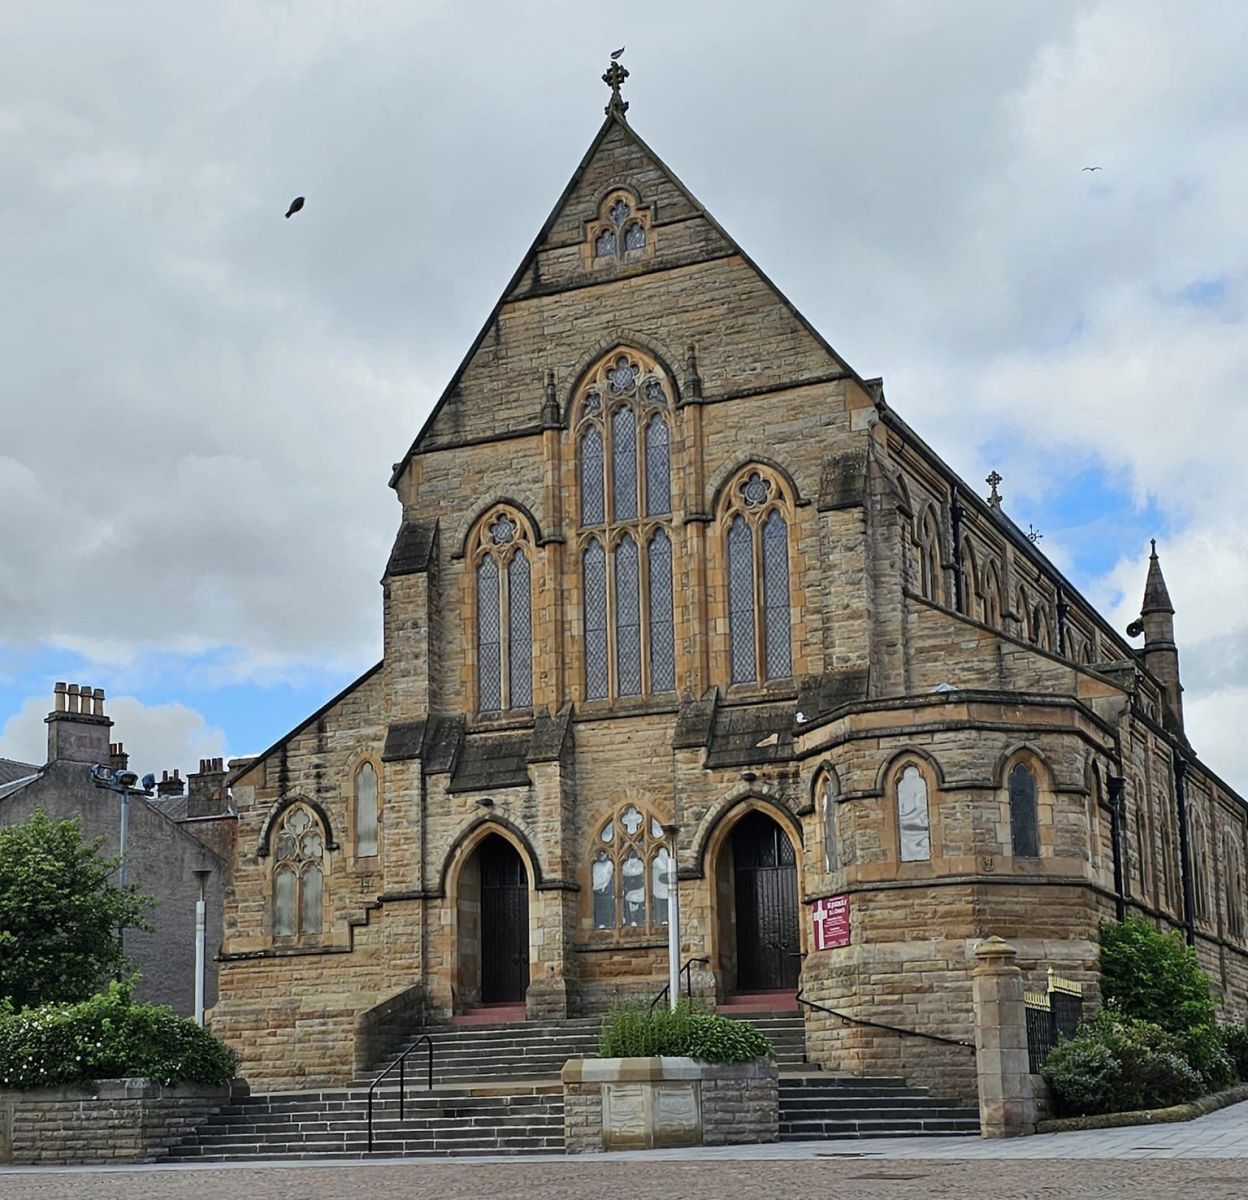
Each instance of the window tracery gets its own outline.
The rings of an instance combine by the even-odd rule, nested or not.
[[[646,248],[649,239],[650,212],[646,209],[639,208],[631,195],[623,191],[612,193],[603,203],[598,221],[591,226],[590,238],[593,248],[593,256],[596,261],[609,260],[625,260],[638,254]]]
[[[637,696],[675,691],[675,673],[671,458],[671,424],[675,389],[656,364],[637,352],[621,349],[608,354],[589,375],[575,402],[573,423],[579,451],[585,634],[585,694],[587,699]]]
[[[526,520],[503,505],[483,517],[470,541],[469,559],[474,577],[477,651],[477,689],[478,711],[486,713],[532,705],[532,583],[533,539]]]
[[[285,811],[274,844],[273,932],[276,937],[287,937],[320,934],[323,926],[325,836],[316,817],[305,805],[295,804]]]
[[[671,860],[661,823],[631,802],[614,813],[598,828],[593,859],[590,866],[593,929],[601,931],[656,931],[667,926]]]
[[[789,534],[793,502],[786,484],[773,472],[762,466],[751,466],[741,470],[725,493],[719,524],[724,537],[729,625],[730,677],[732,683],[748,683],[791,678],[792,666]]]

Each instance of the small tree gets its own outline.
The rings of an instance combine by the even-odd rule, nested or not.
[[[1181,1034],[1213,1024],[1215,1008],[1207,977],[1201,968],[1194,949],[1185,945],[1177,933],[1162,933],[1140,917],[1130,916],[1120,924],[1104,921],[1101,926],[1101,978],[1104,1000],[1123,1014],[1156,1024],[1170,1033]]]
[[[77,819],[52,822],[40,808],[23,824],[0,828],[0,998],[19,1008],[53,1002],[75,1002],[92,995],[108,976],[126,967],[120,932],[123,927],[147,928],[141,918],[153,901],[132,886],[117,888],[113,879],[119,860],[102,858],[98,850],[103,839],[85,843]]]

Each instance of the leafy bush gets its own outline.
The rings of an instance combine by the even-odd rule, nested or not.
[[[1153,1023],[1174,1034],[1214,1024],[1214,1003],[1210,993],[1208,978],[1200,967],[1194,949],[1186,945],[1177,933],[1162,933],[1140,917],[1130,916],[1121,923],[1103,922],[1101,926],[1101,980],[1104,999],[1124,1015]]]
[[[1180,1039],[1154,1024],[1105,1010],[1094,1020],[1082,1023],[1074,1038],[1059,1043],[1053,1050],[1043,1070],[1061,1113],[1068,1115],[1097,1114],[1167,1106],[1194,1099],[1206,1089],[1202,1078],[1186,1059]]]
[[[1235,1067],[1237,1076],[1240,1080],[1248,1081],[1248,1025],[1223,1025],[1219,1029],[1224,1048]]]
[[[1183,1053],[1191,1067],[1196,1071],[1203,1081],[1207,1091],[1216,1091],[1231,1086],[1237,1078],[1236,1065],[1227,1050],[1221,1032],[1213,1024],[1193,1028],[1180,1036]]]
[[[206,1084],[222,1084],[234,1077],[234,1062],[229,1050],[208,1032],[162,1006],[133,1002],[132,983],[113,983],[103,992],[76,1004],[54,1004],[0,1013],[0,1087],[26,1089],[122,1077],[145,1077],[167,1084],[185,1081]]]
[[[633,1004],[618,1007],[612,1011],[603,1029],[600,1046],[601,1057],[688,1056],[705,1062],[738,1063],[767,1058],[773,1053],[767,1038],[750,1024],[698,1010],[685,1001],[674,1010],[663,1008],[650,1013],[645,1005]]]

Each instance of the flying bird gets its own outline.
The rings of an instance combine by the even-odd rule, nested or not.
[[[1102,167],[1098,166],[1085,166],[1082,170],[1086,172],[1089,171],[1099,171],[1103,169]]]
[[[304,207],[305,199],[302,195],[293,199],[285,216],[288,220],[294,214],[298,212]]]
[[[610,54],[610,59],[614,61],[619,59],[622,54],[624,53],[625,47],[622,46]]]

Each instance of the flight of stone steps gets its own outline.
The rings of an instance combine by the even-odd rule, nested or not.
[[[168,1161],[214,1161],[260,1158],[366,1157],[368,1084],[404,1049],[414,1047],[406,1065],[407,1097],[404,1121],[398,1121],[398,1074],[390,1073],[374,1094],[374,1154],[390,1156],[555,1153],[563,1151],[563,1103],[559,1072],[569,1058],[592,1056],[598,1051],[601,1017],[557,1021],[436,1027],[420,1031],[388,1052],[383,1062],[343,1089],[250,1096],[226,1107],[168,1153]],[[772,1042],[780,1070],[780,1130],[782,1139],[855,1137],[873,1134],[977,1133],[976,1111],[956,1108],[896,1079],[845,1079],[825,1076],[805,1060],[804,1028],[800,1014],[741,1011],[733,1014],[758,1026]],[[426,1090],[426,1048],[415,1044],[424,1032],[434,1041],[434,1091]]]

